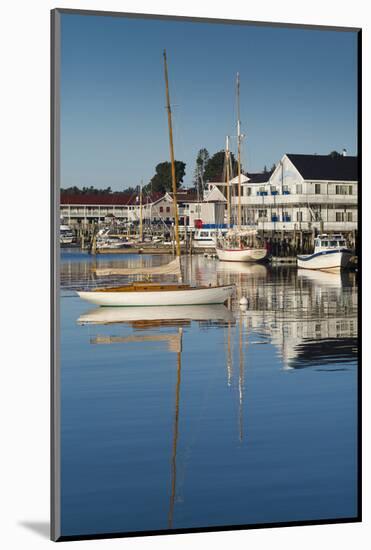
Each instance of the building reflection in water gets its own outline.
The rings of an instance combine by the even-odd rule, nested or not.
[[[338,273],[330,273],[290,268],[271,268],[264,266],[236,266],[229,264],[217,269],[222,273],[229,273],[228,281],[237,283],[241,293],[249,299],[244,319],[246,332],[259,333],[262,339],[276,346],[283,360],[283,369],[293,369],[342,362],[356,361],[357,357],[358,315],[357,311],[358,291],[355,273],[350,272]]]
[[[226,305],[174,306],[163,308],[97,308],[89,311],[79,317],[78,324],[101,325],[125,324],[133,329],[133,333],[125,336],[96,334],[89,339],[92,345],[123,344],[150,342],[164,342],[169,352],[176,354],[176,381],[174,389],[174,405],[170,465],[168,528],[173,528],[175,506],[177,499],[177,468],[180,419],[183,407],[188,405],[181,400],[182,352],[185,344],[183,330],[193,322],[198,323],[200,328],[214,327],[223,331],[225,352],[226,384],[235,393],[238,406],[238,438],[241,445],[244,439],[244,417],[245,369],[250,349],[256,344],[270,344],[274,346],[282,360],[280,364],[284,370],[291,370],[315,367],[320,371],[341,369],[357,359],[357,282],[355,273],[333,274],[289,268],[274,268],[258,265],[213,263],[211,268],[201,272],[200,259],[196,259],[194,265],[198,274],[195,280],[205,279],[205,273],[213,273],[219,283],[235,283],[237,287],[236,297]],[[246,307],[239,307],[240,296],[246,296],[248,302]],[[81,269],[73,274],[81,278]],[[73,285],[67,284],[66,287],[73,291]]]

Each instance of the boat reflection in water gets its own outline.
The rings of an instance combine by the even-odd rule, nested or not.
[[[120,308],[114,307],[97,308],[80,316],[76,322],[80,325],[107,325],[128,324],[134,329],[140,329],[141,334],[132,334],[125,336],[96,335],[90,338],[90,343],[97,345],[154,342],[164,342],[168,344],[167,351],[177,353],[177,371],[175,393],[175,403],[173,425],[173,434],[171,450],[171,466],[170,497],[168,516],[168,529],[172,528],[173,524],[175,505],[177,497],[177,456],[179,433],[182,358],[183,342],[183,327],[188,325],[192,322],[215,324],[227,328],[227,363],[228,383],[229,387],[231,383],[233,365],[232,334],[232,327],[237,323],[231,310],[223,305],[217,305],[183,306],[173,306],[165,308],[143,307]],[[239,375],[238,380],[238,422],[239,442],[243,442],[244,357],[244,338],[242,320],[242,313],[239,317],[238,336]],[[173,333],[165,333],[143,334],[143,330],[157,329],[161,327],[177,327],[177,331]]]
[[[254,277],[266,278],[268,271],[268,267],[265,265],[257,263],[234,262],[221,262],[217,264],[217,273],[222,273],[247,274]]]
[[[275,273],[266,272],[266,282],[264,286],[259,285],[258,276],[254,277],[244,292],[248,300],[246,316],[247,327],[251,330],[260,330],[264,342],[269,342],[277,347],[283,360],[282,369],[297,369],[307,367],[322,367],[333,364],[355,362],[357,358],[357,338],[358,334],[357,301],[358,294],[354,273],[330,273],[317,271],[299,270],[288,270],[281,272],[281,282]],[[274,284],[269,283],[274,275]]]
[[[156,322],[160,326],[164,326],[172,321],[176,322],[199,321],[211,321],[230,322],[234,320],[234,316],[230,310],[222,304],[217,304],[213,305],[185,306],[151,307],[134,307],[127,308],[107,307],[103,308],[99,307],[80,316],[77,322],[80,324],[100,324],[131,323],[141,321],[148,324],[152,324]]]
[[[89,267],[78,260],[79,268],[63,280],[62,319],[69,332],[65,333],[61,372],[64,386],[63,421],[64,476],[68,483],[63,507],[65,524],[77,533],[81,532],[81,513],[84,527],[95,533],[97,523],[106,531],[201,527],[206,525],[251,524],[297,519],[326,518],[336,509],[335,517],[352,517],[356,504],[356,486],[354,482],[356,426],[356,396],[357,280],[354,273],[333,274],[298,270],[290,266],[221,263],[196,256],[184,258],[187,275],[199,284],[236,283],[236,297],[225,305],[113,308],[90,308],[70,293],[79,278],[93,281]],[[239,307],[240,296],[248,298],[246,308]],[[92,496],[91,485],[97,483],[98,487]]]

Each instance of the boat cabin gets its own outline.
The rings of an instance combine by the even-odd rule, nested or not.
[[[347,243],[344,237],[340,234],[335,234],[331,236],[323,234],[318,236],[315,240],[315,252],[323,251],[325,249],[343,248],[347,248]]]
[[[227,229],[218,229],[212,228],[214,229],[196,229],[194,236],[194,241],[205,242],[209,242],[213,244],[215,244],[217,236],[223,234],[227,233]]]

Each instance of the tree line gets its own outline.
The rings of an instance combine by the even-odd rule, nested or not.
[[[205,147],[198,151],[193,177],[193,187],[199,194],[201,199],[207,183],[225,181],[226,177],[225,154],[225,150],[220,150],[211,156]],[[155,168],[155,173],[151,179],[142,189],[145,194],[156,192],[166,193],[167,192],[172,192],[172,184],[171,163],[167,161],[158,164]],[[116,191],[112,191],[111,187],[99,189],[92,186],[80,188],[75,186],[67,188],[62,188],[60,191],[73,194],[110,194],[121,193]],[[177,188],[179,188],[183,182],[186,172],[186,162],[175,160],[175,175]],[[237,176],[237,160],[231,151],[230,153],[230,178]],[[135,187],[129,187],[120,191],[129,194],[138,193],[139,185]],[[274,163],[269,170],[265,165],[262,172],[267,173],[271,172],[277,167]],[[333,158],[337,158],[343,156],[336,151],[332,151],[328,154]],[[243,174],[243,168],[241,165],[241,171]]]

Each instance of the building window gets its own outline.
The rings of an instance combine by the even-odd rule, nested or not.
[[[335,191],[337,195],[351,195],[352,193],[352,186],[344,185],[336,185],[336,189]]]
[[[345,214],[344,212],[336,212],[336,222],[344,222]]]
[[[302,222],[303,220],[303,213],[300,211],[299,210],[296,214],[296,217],[298,222]]]
[[[162,205],[159,209],[159,210],[162,214],[163,211],[163,209]]]
[[[302,184],[297,184],[296,187],[296,194],[302,194]]]
[[[169,213],[170,211],[170,207],[168,207],[170,206],[166,207],[166,212]]]
[[[347,222],[352,222],[353,220],[353,213],[351,212],[347,212]]]
[[[321,184],[317,184],[319,183],[315,184],[315,194],[321,194]]]
[[[247,187],[247,196],[251,196],[252,192],[252,191],[251,187]]]

